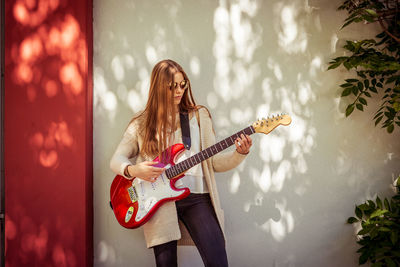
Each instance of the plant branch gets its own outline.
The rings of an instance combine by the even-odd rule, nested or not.
[[[382,28],[385,32],[387,34],[391,37],[396,41],[399,43],[400,43],[400,38],[397,37],[390,33],[387,29],[383,23],[382,19],[383,18],[379,17],[379,23]]]

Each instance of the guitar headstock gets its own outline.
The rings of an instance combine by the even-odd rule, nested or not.
[[[290,116],[286,114],[281,114],[279,115],[274,115],[270,117],[260,119],[253,123],[252,125],[255,131],[255,132],[260,133],[268,134],[269,133],[277,127],[277,126],[282,125],[286,126],[290,124],[292,120]]]

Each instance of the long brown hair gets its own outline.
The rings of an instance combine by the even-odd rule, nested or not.
[[[143,144],[140,153],[150,156],[159,155],[161,158],[161,152],[167,148],[168,144],[168,137],[173,133],[176,123],[176,117],[177,111],[174,104],[174,88],[171,89],[171,85],[174,84],[174,75],[179,72],[183,75],[184,79],[188,82],[188,88],[185,90],[179,105],[179,112],[190,112],[196,109],[196,105],[192,94],[190,82],[187,75],[179,64],[172,60],[168,59],[158,62],[154,67],[151,74],[150,86],[148,100],[145,109],[139,115],[132,119],[140,118],[141,134],[143,138]]]

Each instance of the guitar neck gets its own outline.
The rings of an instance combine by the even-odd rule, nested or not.
[[[181,162],[166,170],[166,175],[169,179],[173,178],[177,176],[196,165],[218,153],[224,150],[233,145],[236,139],[242,134],[250,135],[255,132],[253,126],[250,126],[228,137],[196,154]]]

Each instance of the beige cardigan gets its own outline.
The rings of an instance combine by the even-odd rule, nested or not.
[[[167,202],[159,208],[153,216],[143,227],[145,237],[148,248],[174,240],[179,240],[178,245],[194,245],[192,240],[184,225],[178,220],[175,202]],[[236,150],[217,154],[201,163],[204,176],[210,195],[220,226],[224,231],[224,220],[223,211],[221,208],[218,193],[214,176],[214,172],[222,172],[230,170],[240,164],[246,155],[239,154]],[[124,176],[124,170],[127,165],[137,163],[148,160],[152,160],[152,158],[139,154],[143,141],[142,137],[138,133],[138,120],[134,120],[128,127],[110,162],[110,166],[113,171],[118,174]],[[216,143],[211,118],[207,109],[199,108],[201,149],[204,149]]]

